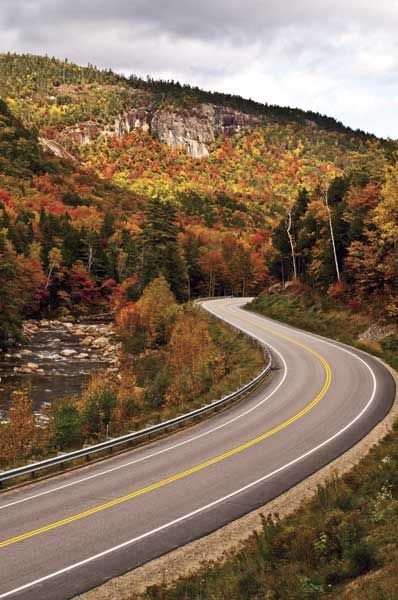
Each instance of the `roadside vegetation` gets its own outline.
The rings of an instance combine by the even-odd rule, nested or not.
[[[304,501],[299,509],[287,518],[280,519],[277,514],[264,514],[262,531],[252,535],[239,551],[232,553],[221,562],[204,564],[200,571],[189,577],[183,577],[171,586],[154,586],[138,598],[145,600],[243,600],[317,600],[323,598],[330,600],[396,600],[398,596],[398,551],[396,542],[398,534],[398,422],[391,431],[363,460],[344,476],[331,478],[325,485],[320,486],[312,499]],[[398,336],[392,333],[380,340],[359,341],[357,337],[373,323],[369,315],[352,312],[333,299],[322,299],[301,285],[296,285],[281,293],[263,294],[249,305],[251,310],[296,326],[349,343],[378,355],[392,366],[398,367]],[[388,322],[379,327],[388,327]]]
[[[380,306],[369,304],[369,312],[354,310],[350,307],[351,302],[328,295],[321,294],[300,283],[292,283],[288,289],[282,292],[262,294],[246,307],[251,310],[296,327],[346,343],[378,356],[398,371],[398,326],[396,317],[383,313],[377,317]]]
[[[144,290],[139,302],[128,301],[128,288],[118,298],[116,313],[116,328],[121,347],[121,368],[118,374],[105,372],[95,373],[80,396],[67,397],[53,403],[46,412],[47,421],[36,422],[28,390],[15,391],[7,422],[0,423],[0,469],[23,463],[30,459],[39,459],[58,451],[66,451],[80,447],[85,443],[93,443],[177,416],[236,390],[256,376],[264,366],[264,352],[254,342],[192,304],[178,305],[165,277],[155,278]]]

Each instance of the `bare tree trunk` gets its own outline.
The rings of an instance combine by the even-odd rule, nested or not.
[[[89,244],[89,250],[88,263],[87,268],[88,274],[90,274],[92,266],[94,254],[93,252],[93,248],[91,244]]]
[[[49,269],[46,282],[45,288],[47,291],[50,282],[53,270],[53,269],[52,265]]]
[[[340,272],[337,257],[336,249],[335,244],[334,233],[331,214],[330,208],[328,202],[328,192],[326,189],[325,196],[325,205],[328,213],[328,217],[331,237],[333,251],[336,271],[337,279],[340,283]]]
[[[291,210],[289,210],[288,217],[288,222],[286,230],[288,236],[291,249],[291,253],[293,266],[294,279],[297,279],[297,275],[296,256],[294,246],[294,241],[291,232],[292,223]]]

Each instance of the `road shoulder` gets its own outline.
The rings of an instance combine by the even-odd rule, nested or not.
[[[363,458],[374,445],[381,441],[391,429],[398,416],[398,373],[382,361],[376,358],[392,375],[396,384],[396,394],[393,406],[387,416],[368,434],[348,451],[300,483],[267,504],[205,537],[190,543],[108,582],[84,594],[78,596],[73,600],[114,600],[127,597],[133,593],[142,593],[147,587],[159,584],[171,584],[173,580],[196,571],[206,562],[223,560],[243,543],[253,532],[261,530],[261,514],[278,513],[281,518],[287,516],[299,507],[302,502],[314,494],[318,485],[322,484],[333,475],[341,475],[347,472]]]

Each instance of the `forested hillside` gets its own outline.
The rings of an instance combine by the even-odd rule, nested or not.
[[[0,254],[0,344],[4,347],[17,338],[22,318],[50,314],[98,312],[137,301],[147,284],[162,273],[180,302],[199,295],[232,294],[254,294],[275,283],[295,278],[356,308],[376,312],[383,318],[395,318],[398,313],[397,285],[398,189],[397,143],[353,131],[330,118],[297,110],[263,105],[237,97],[209,93],[177,83],[127,78],[89,66],[84,68],[48,57],[0,55]]]

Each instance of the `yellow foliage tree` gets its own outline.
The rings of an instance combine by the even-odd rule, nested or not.
[[[398,163],[392,166],[389,166],[386,170],[386,177],[385,182],[382,188],[382,199],[375,209],[374,213],[373,220],[381,232],[381,237],[388,243],[394,246],[396,252],[398,248]]]
[[[224,357],[215,345],[210,335],[207,320],[196,311],[189,310],[178,317],[168,347],[168,363],[173,382],[166,395],[166,403],[171,404],[178,404],[182,402],[191,400],[210,388],[212,384],[219,380],[225,370]]]
[[[170,336],[172,326],[180,310],[173,294],[165,278],[161,276],[152,281],[145,289],[141,298],[137,304],[140,313],[142,326],[147,330],[149,344],[153,346],[167,342]]]
[[[35,443],[36,431],[32,403],[26,391],[14,392],[11,406],[9,414],[9,422],[2,426],[0,437],[0,463],[3,465],[11,464],[20,459],[26,458],[30,456]]]

